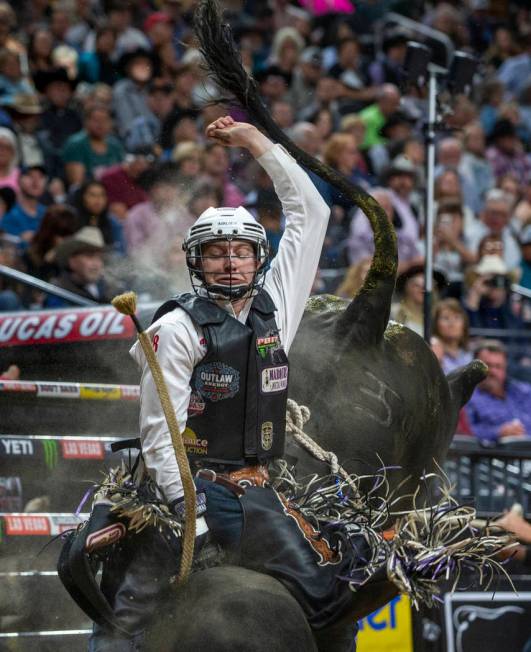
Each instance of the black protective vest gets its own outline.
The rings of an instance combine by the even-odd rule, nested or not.
[[[275,306],[267,293],[262,289],[253,300],[247,322],[243,324],[213,302],[189,293],[177,296],[161,306],[154,317],[154,321],[178,306],[187,312],[194,322],[203,328],[207,349],[205,357],[195,369],[191,381],[192,392],[189,405],[187,427],[184,433],[185,445],[191,462],[206,466],[210,462],[238,467],[257,462],[263,463],[283,455],[285,442],[285,417],[288,388],[288,359],[280,343],[278,328],[274,316]]]

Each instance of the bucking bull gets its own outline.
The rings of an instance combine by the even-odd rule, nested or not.
[[[253,81],[244,71],[230,33],[214,0],[202,0],[196,10],[195,25],[200,48],[217,86],[227,91],[229,102],[237,102],[248,112],[248,118],[274,140],[282,144],[302,165],[335,186],[367,215],[374,233],[375,255],[363,286],[351,303],[329,296],[311,298],[290,355],[291,366],[290,395],[298,404],[308,406],[312,416],[303,428],[324,451],[333,451],[348,473],[361,475],[392,467],[382,485],[389,496],[399,489],[404,498],[399,505],[402,510],[411,508],[411,497],[422,479],[444,461],[457,421],[459,411],[487,370],[478,360],[445,377],[432,351],[419,336],[399,324],[388,321],[397,268],[396,237],[382,208],[366,193],[295,146],[270,118]],[[185,584],[175,589],[175,610],[164,614],[150,630],[146,643],[147,650],[224,650],[252,652],[350,650],[354,622],[389,601],[399,590],[386,573],[378,574],[352,592],[350,608],[339,615],[333,625],[317,631],[310,628],[300,605],[280,582],[267,575],[243,567],[227,565],[196,571]],[[330,471],[326,463],[320,462],[293,440],[288,441],[288,455],[297,459],[297,475]]]

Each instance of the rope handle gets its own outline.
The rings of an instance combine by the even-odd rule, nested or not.
[[[337,455],[331,451],[326,451],[303,431],[303,427],[310,420],[311,412],[307,406],[300,406],[292,399],[288,399],[287,403],[286,420],[286,429],[300,445],[313,455],[316,459],[326,462],[330,465],[332,473],[341,475],[347,482],[350,482],[350,477],[346,470],[339,465]]]
[[[193,560],[196,532],[196,491],[182,436],[180,432],[174,410],[160,365],[153,349],[151,341],[148,335],[142,328],[135,314],[136,310],[136,293],[128,292],[113,298],[112,305],[121,313],[127,315],[131,318],[138,332],[138,339],[141,345],[153,378],[170,434],[184,490],[185,516],[182,552],[178,581],[185,582],[190,573]]]

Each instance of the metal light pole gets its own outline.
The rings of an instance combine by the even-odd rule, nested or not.
[[[450,64],[448,69],[433,62],[431,49],[424,44],[409,40],[404,65],[405,80],[420,87],[428,80],[428,120],[425,126],[426,162],[425,241],[425,267],[424,271],[425,287],[423,306],[423,329],[425,341],[429,343],[431,335],[431,322],[433,287],[433,260],[434,212],[435,135],[439,126],[437,118],[437,101],[439,90],[439,79],[444,78],[445,85],[451,94],[468,93],[477,64],[476,59],[467,53],[447,49],[446,65]]]
[[[434,189],[435,155],[436,111],[437,91],[437,78],[438,70],[436,66],[429,64],[428,69],[429,74],[428,89],[428,122],[426,126],[427,168],[426,183],[425,243],[425,287],[423,308],[424,330],[424,340],[429,343],[431,335],[431,322],[433,279],[433,246],[434,224]]]

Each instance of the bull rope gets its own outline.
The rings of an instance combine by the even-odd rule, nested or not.
[[[288,399],[287,403],[286,420],[286,431],[293,436],[297,442],[317,459],[330,465],[332,473],[341,475],[345,480],[349,481],[350,476],[343,467],[339,466],[337,455],[331,451],[326,451],[309,436],[303,430],[304,425],[308,422],[311,416],[311,412],[307,406],[300,406],[292,399]]]
[[[111,303],[121,313],[130,316],[138,332],[138,338],[152,374],[163,411],[169,430],[184,490],[185,508],[184,530],[179,574],[178,578],[179,582],[185,582],[191,571],[194,553],[196,530],[196,491],[185,448],[168,390],[162,371],[148,335],[142,328],[135,314],[136,310],[136,293],[128,292],[114,298]]]
[[[503,574],[515,589],[504,568],[494,557],[502,550],[509,550],[516,545],[515,539],[501,528],[488,523],[478,529],[475,508],[460,505],[450,494],[452,488],[440,468],[440,474],[426,474],[419,480],[427,486],[432,479],[440,482],[441,497],[430,507],[419,506],[420,486],[409,496],[399,496],[398,492],[403,483],[390,493],[386,477],[386,467],[382,466],[373,476],[358,476],[348,473],[338,462],[337,456],[332,451],[326,451],[302,430],[310,417],[310,410],[288,398],[286,418],[286,429],[300,445],[317,459],[329,464],[332,472],[331,477],[314,475],[305,481],[297,481],[284,462],[279,465],[278,488],[286,493],[304,516],[317,530],[325,531],[332,525],[347,544],[356,549],[356,538],[363,537],[367,543],[370,551],[361,566],[353,566],[348,573],[339,578],[349,583],[351,590],[359,591],[379,567],[384,566],[389,580],[403,593],[408,594],[412,603],[417,609],[423,604],[430,606],[439,601],[437,579],[452,580],[451,592],[456,590],[464,571],[476,571],[480,585],[487,590],[498,572]],[[398,504],[406,497],[412,498],[412,510],[397,510]],[[360,482],[369,478],[375,482],[370,490],[362,490]],[[383,527],[390,518],[395,519],[392,530],[384,531]],[[383,489],[385,496],[377,496],[377,489]],[[355,492],[349,493],[347,485]]]

